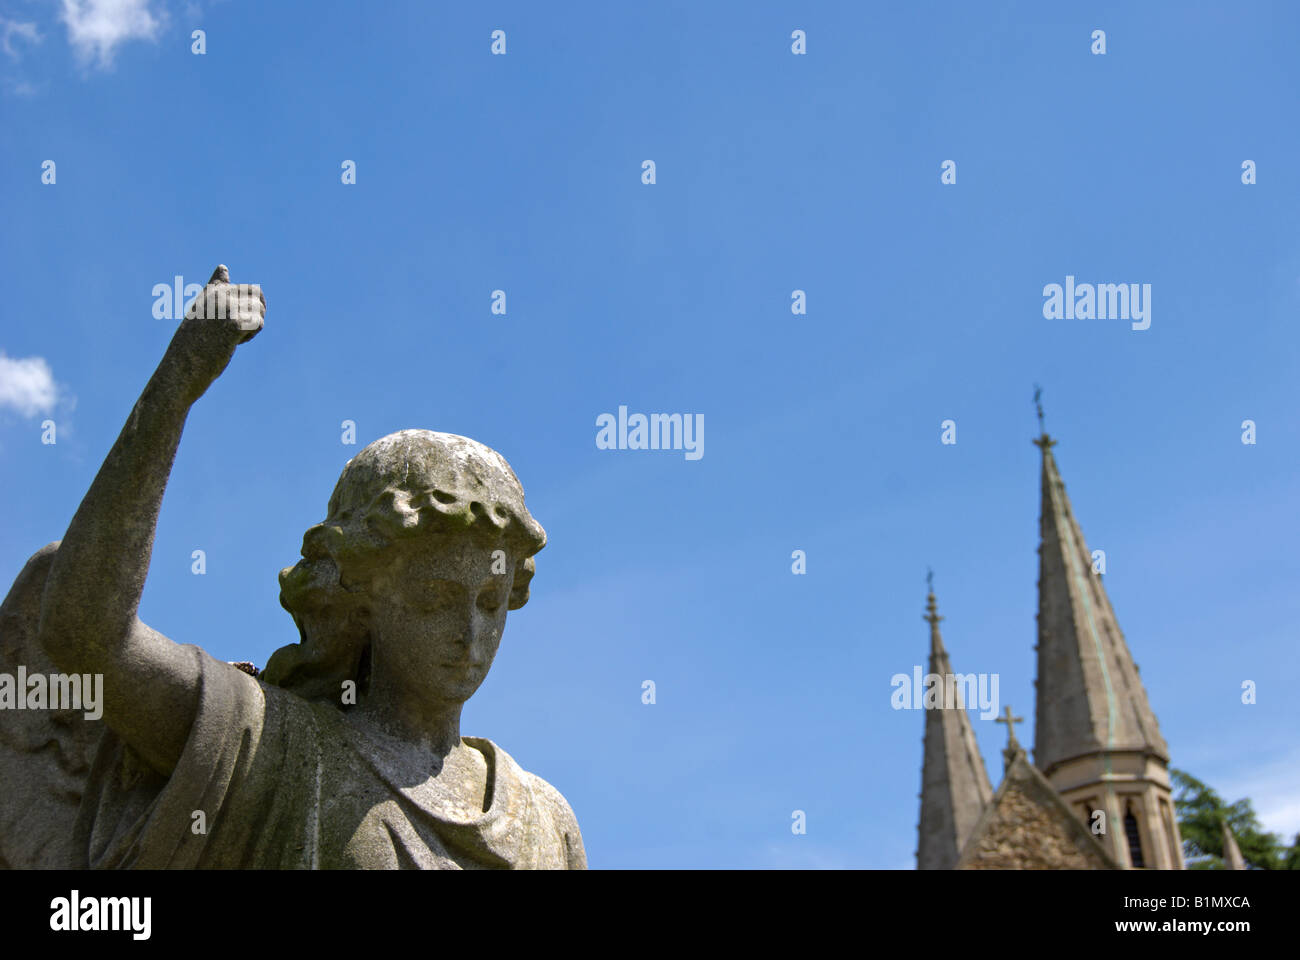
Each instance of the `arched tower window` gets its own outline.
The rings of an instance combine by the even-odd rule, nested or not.
[[[1097,833],[1094,829],[1095,813],[1097,809],[1097,799],[1094,797],[1087,797],[1079,802],[1079,814],[1084,824],[1097,839],[1104,842],[1104,836]],[[1104,822],[1101,826],[1102,834],[1105,832]]]
[[[1131,864],[1133,868],[1144,868],[1145,864],[1143,856],[1139,827],[1137,819],[1134,815],[1131,802],[1125,807],[1124,827],[1128,845]]]

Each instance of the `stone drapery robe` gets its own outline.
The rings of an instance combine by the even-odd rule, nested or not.
[[[166,778],[149,768],[110,730],[104,731],[74,827],[75,868],[452,869],[583,869],[587,865],[579,829],[569,805],[551,785],[520,768],[506,752],[487,739],[464,737],[464,743],[483,752],[488,771],[485,807],[469,806],[442,783],[412,770],[409,750],[328,704],[316,703],[258,680],[188,644],[198,661],[201,678],[198,711],[188,740],[172,774]]]

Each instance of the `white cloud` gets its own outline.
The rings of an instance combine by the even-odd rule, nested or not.
[[[62,0],[62,20],[67,25],[69,41],[83,62],[95,59],[102,68],[110,68],[117,48],[124,42],[136,39],[155,40],[163,25],[162,15],[156,16],[150,9],[150,0]]]
[[[53,379],[49,365],[43,357],[11,358],[0,351],[0,409],[11,408],[25,417],[52,412],[59,400],[59,390]]]
[[[17,97],[29,98],[35,96],[39,89],[36,85],[24,80],[19,80],[12,78],[5,78],[3,84],[5,92],[9,95]]]
[[[30,44],[39,44],[43,38],[38,32],[35,22],[20,22],[8,19],[0,16],[0,47],[6,55],[15,60],[20,59],[20,54],[13,44],[13,38],[18,37]]]
[[[1254,770],[1232,783],[1231,788],[1219,791],[1229,803],[1238,796],[1248,796],[1265,831],[1279,833],[1288,844],[1300,830],[1300,781],[1300,748],[1289,755],[1261,768]]]

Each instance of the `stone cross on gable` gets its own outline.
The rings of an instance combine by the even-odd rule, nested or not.
[[[1005,723],[1008,728],[1008,746],[1003,750],[1004,766],[1005,772],[1024,752],[1014,733],[1014,723],[1023,722],[1023,717],[1013,717],[1011,708],[1008,704],[1005,708],[1005,716],[996,718],[996,722]]]
[[[1004,717],[996,718],[995,722],[1003,723],[1007,724],[1009,737],[1007,750],[1018,748],[1019,744],[1014,732],[1014,723],[1024,722],[1024,717],[1012,717],[1012,709],[1009,705],[1005,707],[1005,713]]]

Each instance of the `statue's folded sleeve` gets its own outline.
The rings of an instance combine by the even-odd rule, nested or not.
[[[102,737],[77,819],[73,846],[82,868],[353,869],[582,869],[586,864],[581,835],[568,803],[551,785],[522,769],[497,745],[480,737],[464,739],[488,758],[489,780],[485,810],[474,806],[455,788],[410,766],[413,755],[345,717],[337,708],[262,682],[190,646],[201,680],[195,721],[173,773],[162,777],[109,730]]]
[[[92,768],[76,824],[74,850],[86,859],[75,866],[98,868],[313,868],[318,848],[319,783],[318,742],[310,706],[287,694],[269,697],[255,679],[187,644],[196,659],[201,679],[195,722],[174,771],[167,778],[148,768],[134,752],[109,730],[104,736]]]

